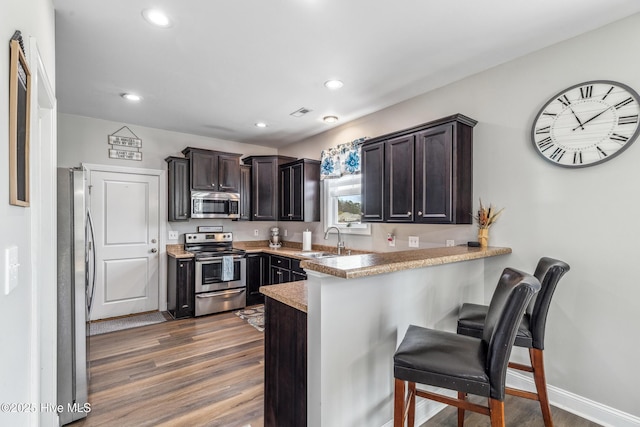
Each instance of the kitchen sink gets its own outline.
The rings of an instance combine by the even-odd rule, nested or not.
[[[301,254],[302,256],[311,258],[316,259],[327,258],[340,256],[334,253],[324,252],[302,252]]]

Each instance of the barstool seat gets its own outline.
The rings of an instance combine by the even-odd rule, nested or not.
[[[529,348],[530,366],[516,363],[508,363],[509,368],[532,373],[536,388],[536,393],[512,388],[506,388],[507,394],[539,401],[544,421],[546,427],[552,427],[553,425],[548,397],[543,355],[546,324],[548,312],[553,294],[559,281],[570,268],[565,262],[551,258],[544,257],[539,260],[534,275],[541,282],[541,290],[530,302],[521,320],[514,343],[515,346]],[[457,330],[458,334],[470,337],[482,337],[489,308],[484,305],[466,303],[460,308]]]
[[[540,288],[539,281],[533,276],[508,268],[503,271],[487,311],[482,337],[477,338],[410,325],[394,356],[394,427],[402,427],[407,419],[410,427],[415,423],[415,396],[422,397],[458,407],[458,426],[463,426],[465,409],[491,416],[492,427],[504,426],[504,401],[507,364],[519,324],[526,307],[533,296]],[[458,391],[458,399],[415,388],[417,383]],[[489,398],[486,406],[469,402],[466,397],[468,393]]]

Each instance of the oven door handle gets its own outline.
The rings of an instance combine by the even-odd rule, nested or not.
[[[245,292],[245,289],[239,289],[235,290],[232,290],[216,292],[213,293],[199,294],[196,295],[197,298],[211,298],[223,296],[229,296]]]

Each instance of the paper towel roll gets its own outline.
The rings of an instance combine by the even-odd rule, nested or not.
[[[311,250],[312,234],[311,232],[307,230],[302,233],[303,234],[302,241],[302,250],[305,251],[309,251]]]

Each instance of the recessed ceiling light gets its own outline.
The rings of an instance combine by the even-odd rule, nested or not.
[[[342,81],[338,80],[329,80],[324,83],[324,86],[329,89],[334,90],[341,88],[345,85],[344,84]]]
[[[146,9],[141,12],[145,20],[155,26],[163,28],[167,28],[171,26],[171,21],[167,15],[162,11],[158,9]]]
[[[323,121],[326,123],[334,123],[338,121],[338,117],[337,116],[329,115],[330,116],[325,116],[323,117]]]
[[[259,122],[255,123],[255,126],[259,128],[266,128],[267,126],[267,124],[263,122]]]
[[[142,97],[138,95],[131,93],[124,93],[120,96],[129,101],[137,102],[143,99],[142,98]]]

